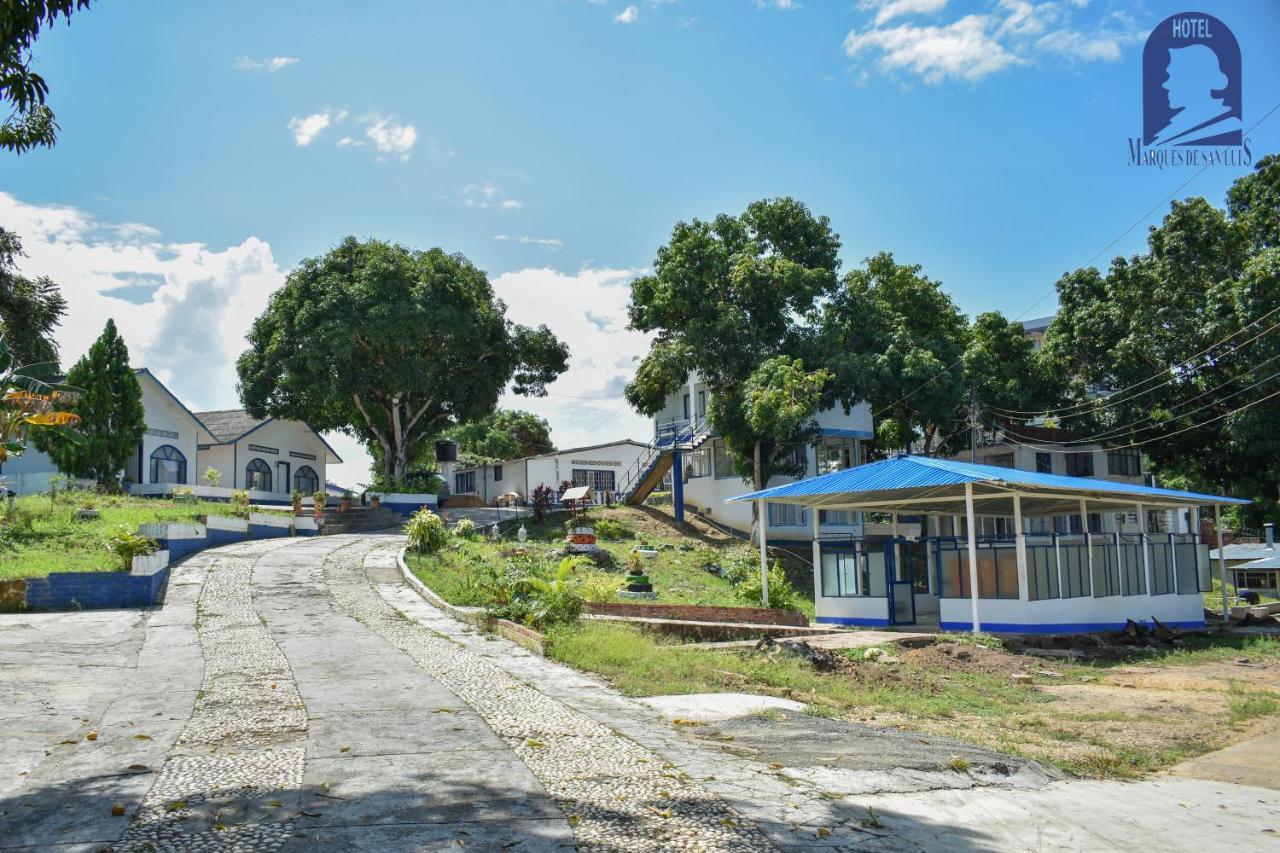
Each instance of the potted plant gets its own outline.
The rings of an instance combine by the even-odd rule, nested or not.
[[[352,492],[348,489],[344,489],[342,493],[339,511],[341,513],[345,513],[349,511],[352,505]]]
[[[291,501],[293,513],[296,516],[302,516],[303,495],[300,490],[294,489],[291,494]]]
[[[325,506],[327,499],[327,493],[323,490],[318,490],[312,495],[313,503],[313,508],[314,514],[317,519],[323,518],[325,510]]]
[[[370,496],[370,504],[373,509],[378,509],[381,505],[381,498],[379,494],[375,493]]]
[[[75,510],[74,517],[78,520],[91,520],[99,518],[100,514],[93,499],[85,499],[80,502],[79,507]]]

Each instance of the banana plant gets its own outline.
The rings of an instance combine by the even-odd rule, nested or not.
[[[17,365],[7,342],[0,335],[0,437],[0,463],[23,452],[31,429],[49,429],[77,443],[81,438],[74,428],[80,421],[79,416],[62,408],[66,404],[74,402],[75,396],[73,390],[41,378],[54,373],[55,367],[51,362],[23,366]]]

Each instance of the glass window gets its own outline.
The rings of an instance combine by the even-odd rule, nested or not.
[[[495,482],[501,481],[503,478],[503,465],[493,465],[493,478]]]
[[[985,464],[998,467],[1014,468],[1014,453],[1006,453],[989,456],[984,459]]]
[[[270,492],[272,488],[272,473],[269,465],[263,460],[259,458],[254,458],[246,466],[246,477],[245,484],[247,489]]]
[[[1066,454],[1066,472],[1068,476],[1086,477],[1094,475],[1093,452],[1078,452]]]
[[[589,486],[592,490],[594,498],[599,499],[603,497],[606,492],[612,493],[616,489],[615,480],[615,472],[611,470],[579,469],[572,469],[572,481],[574,486]]]
[[[690,397],[688,393],[684,394],[682,399],[683,407],[683,418],[687,420],[691,418],[690,405]]]
[[[723,439],[714,439],[712,447],[714,458],[714,475],[716,479],[724,479],[733,478],[738,476],[734,471],[733,465],[728,453],[727,448]]]
[[[828,526],[851,526],[854,522],[854,515],[852,510],[819,510],[819,520],[821,525]]]
[[[1037,473],[1053,474],[1052,452],[1036,452],[1036,469]]]
[[[293,477],[294,485],[294,489],[306,495],[311,495],[318,491],[320,486],[318,476],[314,469],[305,465],[298,468]]]
[[[698,398],[697,413],[699,418],[706,418],[706,390],[698,390]]]
[[[854,448],[852,439],[844,438],[825,438],[818,444],[816,449],[818,461],[818,474],[825,474],[853,467],[854,463]]]
[[[1124,449],[1108,451],[1106,455],[1109,474],[1127,476],[1141,476],[1142,471],[1140,451],[1136,448],[1128,448]]]
[[[686,480],[709,476],[711,463],[709,447],[705,446],[683,456]]]
[[[468,471],[455,474],[455,493],[462,494],[474,493],[476,489],[475,485],[476,481],[475,475],[475,471]]]
[[[171,445],[163,445],[151,453],[151,483],[161,483],[186,484],[186,460],[184,455],[176,448]]]
[[[802,507],[785,504],[772,504],[768,505],[768,524],[772,527],[792,527],[803,526],[807,524],[807,511]]]

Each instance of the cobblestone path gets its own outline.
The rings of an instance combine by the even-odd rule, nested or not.
[[[328,589],[342,608],[412,659],[474,709],[534,773],[565,814],[581,850],[769,850],[772,846],[759,830],[674,764],[590,717],[542,693],[454,642],[408,620],[371,587],[366,570],[366,546],[341,550],[325,563]],[[394,571],[397,543],[377,547],[367,558],[370,568]]]

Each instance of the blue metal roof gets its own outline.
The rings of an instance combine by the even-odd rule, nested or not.
[[[935,491],[970,483],[1057,494],[1065,498],[1075,495],[1139,500],[1143,497],[1184,504],[1248,504],[1250,500],[1151,487],[1121,482],[1032,472],[1017,469],[912,455],[900,456],[739,496],[731,501],[763,500],[802,503],[807,496],[817,499],[815,503],[836,501],[838,495],[854,500],[897,500],[910,499],[913,491]]]

